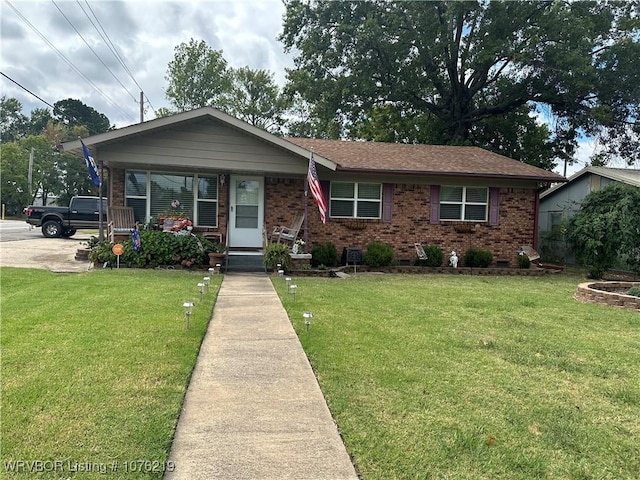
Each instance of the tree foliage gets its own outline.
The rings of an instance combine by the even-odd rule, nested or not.
[[[173,108],[158,110],[158,116],[165,117],[175,113],[208,106],[215,108],[255,126],[276,134],[280,133],[285,122],[284,115],[288,107],[288,99],[280,90],[271,73],[265,70],[254,70],[247,66],[236,69],[229,67],[223,56],[223,52],[214,50],[203,41],[191,40],[187,43],[182,43],[176,47],[173,61],[169,63],[166,78],[169,83],[165,93]]]
[[[27,119],[22,113],[22,104],[16,98],[8,98],[3,95],[0,99],[0,122],[1,142],[4,143],[15,141],[23,135]]]
[[[265,70],[254,70],[248,67],[243,67],[236,69],[231,69],[232,86],[225,105],[228,113],[252,125],[274,133],[279,132],[284,122],[283,116],[287,108],[286,98],[280,91],[273,79],[273,74]]]
[[[596,278],[601,278],[603,273],[612,267],[620,257],[625,258],[628,265],[633,271],[640,272],[640,188],[618,183],[614,183],[598,191],[591,192],[583,201],[580,210],[570,219],[567,237],[578,262],[589,267],[591,275]]]
[[[63,123],[69,127],[84,126],[91,135],[107,132],[111,129],[110,122],[107,116],[97,111],[93,108],[76,99],[65,99],[54,103],[53,117],[58,122]]]
[[[223,100],[231,88],[231,80],[227,63],[221,51],[214,50],[204,40],[198,41],[192,38],[188,43],[182,43],[175,47],[173,60],[169,63],[166,78],[168,85],[165,95],[175,109],[180,112],[208,106],[219,108],[223,107]]]
[[[3,140],[0,153],[0,165],[2,173],[1,200],[6,206],[8,214],[19,215],[24,207],[34,203],[37,196],[46,201],[56,196],[59,204],[67,204],[72,195],[97,194],[96,189],[91,182],[83,159],[70,154],[59,152],[56,147],[62,142],[88,135],[91,131],[83,124],[87,123],[95,128],[108,128],[108,120],[104,123],[105,116],[76,100],[56,102],[60,109],[56,119],[47,108],[35,108],[28,117],[22,113],[22,106],[17,99],[2,97],[2,106],[12,107],[3,112],[2,135]],[[72,115],[80,114],[71,121],[65,121],[69,106],[78,107]],[[29,159],[33,151],[32,180],[29,184]],[[5,143],[4,138],[12,139]]]
[[[299,93],[313,108],[316,122],[306,125],[312,134],[334,122],[340,124],[339,136],[437,144],[476,144],[515,157],[522,148],[532,148],[533,163],[548,167],[552,156],[570,160],[580,134],[596,136],[607,145],[606,155],[619,155],[631,162],[639,160],[640,75],[636,62],[640,55],[638,1],[557,2],[553,1],[468,1],[392,2],[381,0],[350,2],[287,0],[283,34],[280,38],[288,51],[294,52],[296,67],[288,72],[290,94]],[[554,131],[548,132],[529,117],[533,109],[541,109],[554,118]],[[323,136],[335,136],[334,129]]]

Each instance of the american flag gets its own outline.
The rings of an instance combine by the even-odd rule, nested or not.
[[[317,175],[316,166],[313,156],[311,152],[307,177],[310,191],[318,206],[321,220],[323,224],[326,223],[326,213],[328,209],[326,201]]]

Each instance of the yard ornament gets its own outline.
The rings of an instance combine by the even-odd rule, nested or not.
[[[458,257],[455,251],[452,251],[450,255],[449,263],[453,268],[457,268],[458,264]]]

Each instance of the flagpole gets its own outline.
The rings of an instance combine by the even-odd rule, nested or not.
[[[93,158],[89,149],[84,143],[82,138],[79,135],[78,138],[82,146],[83,154],[87,166],[89,170],[89,173],[92,179],[93,184],[99,188],[99,206],[98,210],[99,218],[99,232],[98,239],[101,243],[104,239],[104,226],[102,182],[103,170],[103,163],[101,160],[98,166]]]
[[[308,237],[308,223],[307,225],[308,219],[307,209],[308,197],[308,172],[304,179],[304,223],[303,238],[304,244],[303,249],[303,253],[307,253]],[[313,150],[310,154],[313,155]]]
[[[99,161],[100,169],[100,174],[99,197],[99,230],[98,241],[103,243],[104,239],[104,225],[103,202],[103,197],[102,180],[104,173],[103,165],[103,161],[101,160]]]

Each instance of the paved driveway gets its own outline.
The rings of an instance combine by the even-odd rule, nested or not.
[[[83,243],[89,240],[91,235],[79,233],[70,238],[65,239],[59,238],[54,239],[44,238],[38,228],[29,232],[25,222],[1,220],[0,227],[0,266],[47,269],[56,272],[83,272],[88,270],[90,264],[85,261],[78,261],[74,258],[78,249],[84,248]]]

